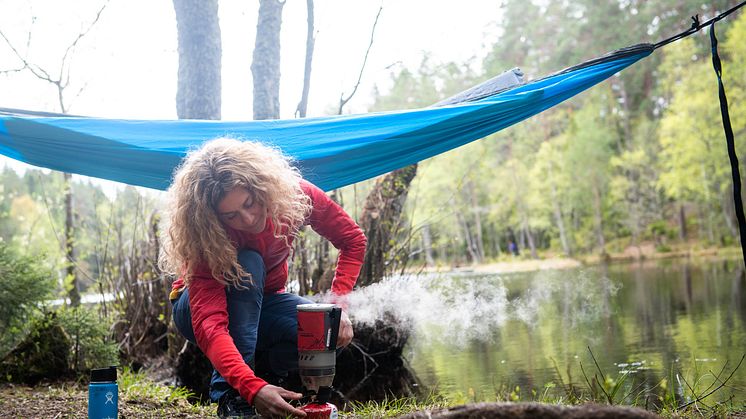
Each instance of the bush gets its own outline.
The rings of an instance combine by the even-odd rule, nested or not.
[[[665,240],[669,240],[675,237],[675,231],[669,227],[668,223],[664,220],[657,220],[648,224],[648,232],[652,237],[656,243],[661,243]]]
[[[35,320],[32,324],[29,332],[21,342],[8,354],[2,360],[0,364],[0,378],[12,382],[34,385],[45,379],[55,379],[67,377],[70,371],[69,363],[70,339],[60,325],[59,319],[55,312],[48,312],[42,317]]]
[[[101,318],[94,308],[82,306],[74,308],[65,307],[53,312],[46,312],[43,316],[32,322],[28,332],[18,345],[4,357],[0,363],[0,380],[34,385],[43,380],[52,380],[75,376],[83,376],[92,369],[118,364],[118,347],[110,339],[110,322],[105,318]]]
[[[118,365],[118,346],[111,338],[111,320],[98,314],[95,308],[81,306],[77,307],[65,307],[58,310],[60,323],[70,338],[71,343],[70,354],[70,364],[73,371],[78,374],[82,374],[94,368],[100,368],[112,365]]]
[[[23,255],[5,244],[0,243],[0,356],[5,355],[27,332],[28,325],[34,314],[39,314],[39,304],[51,296],[54,288],[54,282],[51,273],[40,264],[38,255]]]

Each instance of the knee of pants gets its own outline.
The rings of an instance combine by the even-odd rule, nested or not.
[[[250,249],[242,249],[238,251],[237,260],[244,270],[252,276],[252,284],[259,289],[263,289],[265,277],[266,276],[265,267],[263,259],[259,253]]]
[[[182,294],[174,303],[172,307],[172,318],[177,329],[182,335],[185,338],[192,343],[196,344],[196,340],[191,321],[191,315],[190,311],[188,290],[184,290]]]
[[[295,317],[289,318],[272,318],[267,321],[263,318],[259,325],[258,338],[258,347],[263,350],[267,350],[271,351],[277,348],[284,347],[294,348],[297,352],[297,321]]]

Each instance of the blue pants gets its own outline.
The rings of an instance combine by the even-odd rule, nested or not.
[[[254,284],[247,289],[240,289],[233,287],[226,287],[227,306],[229,321],[229,333],[245,362],[253,368],[256,351],[267,352],[271,373],[281,377],[298,368],[297,335],[297,305],[311,302],[294,294],[287,293],[264,295],[263,290],[266,273],[262,258],[256,251],[242,250],[238,254],[238,260],[244,270],[252,275]],[[178,330],[189,342],[196,343],[192,326],[188,288],[173,302],[173,319]],[[216,401],[231,388],[222,376],[215,369],[212,374],[210,389],[211,400]]]

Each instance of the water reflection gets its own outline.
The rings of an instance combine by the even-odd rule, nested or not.
[[[430,293],[441,291],[466,293],[465,297],[447,299],[428,315],[436,321],[419,325],[409,349],[409,360],[424,382],[446,393],[475,393],[476,399],[493,400],[496,389],[502,386],[513,386],[540,391],[545,384],[557,380],[554,360],[565,381],[569,378],[580,387],[587,387],[580,371],[580,362],[586,370],[594,369],[587,347],[591,347],[604,373],[615,377],[628,373],[628,389],[651,390],[664,379],[679,388],[679,396],[684,396],[688,385],[706,387],[713,382],[713,377],[729,359],[726,376],[746,351],[746,299],[744,295],[745,273],[738,262],[721,261],[697,264],[677,261],[666,261],[656,264],[616,265],[575,270],[494,276],[466,276],[431,278],[426,280],[421,292]],[[500,321],[483,323],[489,326],[489,330],[480,329],[478,334],[460,330],[456,335],[467,340],[457,343],[450,339],[437,320],[456,322],[453,329],[474,327],[475,316],[465,311],[483,309],[479,304],[503,304]],[[721,400],[733,395],[735,401],[746,402],[746,366],[742,366],[731,379],[732,389],[716,394]],[[480,299],[479,293],[496,286],[504,298]],[[455,308],[459,301],[471,301],[466,310]],[[470,321],[457,324],[462,316]]]

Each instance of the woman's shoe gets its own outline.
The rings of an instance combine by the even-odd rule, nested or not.
[[[240,396],[236,390],[232,389],[219,398],[218,403],[217,415],[221,418],[257,418],[258,416],[254,407],[250,405],[247,401]]]

